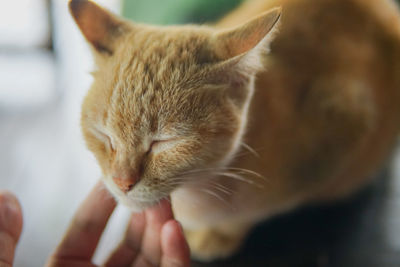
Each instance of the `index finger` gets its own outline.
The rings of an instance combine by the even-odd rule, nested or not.
[[[53,258],[64,259],[85,260],[90,261],[94,253],[102,233],[116,205],[115,201],[105,188],[102,182],[98,182],[89,195],[81,205],[75,215],[62,241],[55,252]]]
[[[143,234],[142,245],[141,249],[142,255],[146,260],[156,266],[160,266],[161,254],[162,256],[161,243],[161,230],[165,222],[173,218],[173,213],[171,208],[171,204],[169,199],[163,199],[159,204],[154,206],[150,208],[145,211],[146,221],[146,226],[145,230]]]

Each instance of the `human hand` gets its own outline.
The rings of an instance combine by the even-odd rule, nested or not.
[[[0,267],[11,267],[13,263],[15,248],[19,239],[21,233],[22,227],[22,213],[20,205],[17,199],[13,194],[6,191],[0,191]]]
[[[180,225],[173,217],[171,206],[168,200],[164,200],[159,204],[139,214],[134,214],[129,224],[124,239],[109,257],[104,266],[132,266],[136,267],[149,266],[176,267],[185,267],[190,265],[190,253]],[[100,181],[79,208],[64,238],[48,261],[47,267],[91,267],[95,266],[91,260],[103,231],[111,214],[117,204],[105,189]]]

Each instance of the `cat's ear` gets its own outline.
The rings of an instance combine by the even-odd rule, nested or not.
[[[91,1],[85,0],[70,0],[69,5],[70,12],[84,36],[98,53],[105,55],[112,55],[116,45],[116,40],[124,33],[127,28],[126,22],[119,18],[115,15],[101,7]]]
[[[281,14],[281,8],[274,8],[244,24],[232,29],[219,32],[214,37],[212,41],[213,49],[217,56],[218,60],[211,69],[210,83],[228,85],[229,90],[229,94],[240,107],[247,98],[249,92],[246,90],[247,86],[256,73],[264,69],[264,56],[269,50],[269,46],[274,37]]]
[[[270,10],[247,22],[235,28],[219,32],[214,40],[215,44],[215,51],[218,57],[224,60],[228,60],[241,55],[245,55],[251,53],[257,53],[259,54],[269,50],[269,45],[273,39],[276,28],[281,15],[282,9],[279,7]]]

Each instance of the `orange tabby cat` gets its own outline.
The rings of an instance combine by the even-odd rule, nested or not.
[[[102,169],[104,182],[119,202],[137,211],[147,207],[171,194],[175,215],[183,224],[194,256],[207,260],[227,256],[236,250],[251,227],[261,220],[305,203],[338,199],[347,195],[367,183],[392,150],[399,132],[400,112],[400,21],[397,7],[389,0],[256,0],[245,3],[216,26],[179,26],[159,27],[136,24],[121,19],[89,1],[71,0],[70,5],[71,12],[85,37],[92,45],[97,65],[92,86],[83,104],[82,127],[88,147],[96,156]],[[277,5],[284,7],[279,33],[275,34],[281,11]],[[271,42],[271,54],[265,56]]]

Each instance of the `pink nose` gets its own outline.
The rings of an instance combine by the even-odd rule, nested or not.
[[[138,179],[136,177],[124,178],[114,177],[113,180],[115,184],[119,187],[119,189],[125,193],[129,192],[134,186],[136,183]]]

